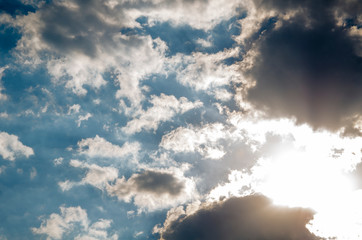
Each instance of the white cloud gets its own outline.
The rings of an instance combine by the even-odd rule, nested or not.
[[[153,7],[142,12],[137,10],[135,14],[149,16],[149,22],[151,23],[159,21],[169,21],[176,25],[188,24],[194,28],[208,30],[212,28],[222,20],[226,20],[235,15],[238,14],[239,9],[243,5],[238,1],[231,0],[222,2],[217,0],[197,1],[176,1],[170,2],[166,0],[157,1],[153,1]]]
[[[87,113],[87,114],[83,116],[79,116],[77,122],[79,128],[82,122],[83,121],[87,121],[90,117],[94,116],[90,113]]]
[[[208,48],[206,47],[211,47],[212,45],[212,43],[208,40],[202,39],[200,38],[195,42],[201,45],[203,47]]]
[[[213,95],[215,99],[223,101],[227,101],[232,99],[233,96],[234,95],[225,89],[217,89],[213,91]]]
[[[49,239],[61,239],[66,231],[70,231],[74,228],[76,223],[79,223],[83,228],[87,228],[89,223],[88,222],[87,212],[79,206],[77,207],[60,207],[60,214],[54,213],[51,214],[48,219],[42,221],[40,228],[32,228],[33,233],[38,234],[44,234],[48,235]]]
[[[53,161],[53,162],[55,166],[62,164],[64,159],[63,157],[58,157],[60,158],[55,158]]]
[[[114,240],[118,239],[117,233],[111,236],[108,236],[108,229],[110,228],[112,221],[107,219],[100,219],[96,222],[90,225],[90,222],[86,211],[80,207],[68,207],[60,206],[60,214],[52,213],[47,219],[43,219],[40,227],[31,229],[34,234],[47,235],[47,239],[51,240],[54,239],[63,239],[71,233],[80,232],[74,239],[81,240],[90,240],[94,239],[99,240]]]
[[[19,141],[17,136],[16,135],[12,135],[5,132],[0,132],[0,155],[5,159],[12,161],[14,161],[16,157],[18,157],[23,156],[27,158],[32,155],[34,154],[34,153],[33,149],[29,147],[24,145]]]
[[[78,113],[79,113],[81,106],[79,104],[75,104],[69,107],[67,115]]]
[[[151,96],[151,100],[149,101],[153,106],[149,108],[145,111],[138,112],[138,117],[128,122],[126,126],[121,129],[127,134],[131,134],[139,132],[143,130],[156,130],[161,122],[169,121],[177,114],[181,114],[194,108],[202,107],[202,103],[200,101],[192,102],[188,101],[184,96],[178,99],[172,95],[168,95],[162,94],[159,96]]]
[[[0,114],[0,118],[9,118],[9,117],[8,113],[4,112],[3,112],[1,113]]]
[[[118,235],[116,234],[111,235],[113,236],[108,236],[108,234],[107,229],[110,228],[112,221],[110,220],[105,219],[101,219],[97,222],[93,223],[90,227],[88,231],[88,233],[78,235],[75,239],[76,240],[116,240],[118,239]]]
[[[240,50],[238,47],[233,49],[229,49],[213,54],[208,54],[197,52],[195,52],[190,55],[186,55],[178,54],[170,59],[168,63],[169,70],[175,71],[177,74],[177,80],[182,84],[196,89],[197,90],[208,90],[210,89],[228,85],[233,82],[238,82],[240,77],[240,71],[239,66],[235,64],[231,65],[226,65],[223,61],[228,58],[233,57],[238,57]]]
[[[86,185],[84,184],[89,184],[100,189],[103,189],[108,182],[111,182],[118,178],[118,169],[111,167],[101,167],[95,164],[89,164],[81,162],[77,160],[71,160],[70,162],[70,166],[78,168],[87,169],[87,172],[84,178],[79,182],[74,182],[67,180],[63,182],[58,183],[60,187],[63,191],[66,191],[70,189],[75,186]]]
[[[233,137],[228,130],[223,124],[219,123],[213,124],[207,124],[199,128],[195,127],[183,128],[185,127],[180,127],[163,136],[161,141],[160,146],[167,150],[171,150],[176,153],[181,152],[197,152],[203,155],[204,157],[212,159],[219,159],[225,155],[224,147],[220,144],[220,140],[228,138],[233,139]]]
[[[115,145],[96,135],[94,138],[90,138],[84,139],[78,142],[78,153],[86,155],[89,157],[94,157],[117,158],[123,158],[131,155],[136,158],[140,149],[140,144],[137,142],[130,143],[126,142],[121,146]]]

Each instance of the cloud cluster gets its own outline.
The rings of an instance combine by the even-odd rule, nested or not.
[[[77,143],[78,148],[78,152],[83,155],[85,155],[92,158],[96,157],[111,158],[123,158],[129,156],[137,157],[140,147],[138,142],[129,143],[127,142],[120,146],[113,144],[109,142],[103,138],[97,135],[93,138],[89,138],[83,139]]]
[[[148,74],[154,72],[159,72],[162,68],[162,61],[165,45],[158,39],[153,40],[150,36],[132,35],[121,34],[121,29],[138,25],[127,10],[127,6],[118,5],[112,6],[112,1],[91,1],[86,3],[76,0],[67,2],[61,1],[54,1],[50,4],[45,4],[35,12],[26,15],[13,17],[5,14],[1,14],[1,22],[5,23],[20,30],[22,37],[17,43],[16,52],[21,62],[33,64],[45,63],[49,72],[53,77],[55,83],[61,83],[78,95],[83,95],[87,94],[86,86],[96,90],[107,84],[103,76],[104,72],[113,72],[115,81],[121,86],[117,96],[129,98],[132,104],[138,104],[142,97],[138,84],[140,80]]]
[[[134,114],[135,118],[128,122],[126,126],[121,129],[128,134],[133,134],[139,132],[143,130],[157,130],[159,124],[163,122],[171,120],[176,114],[181,114],[186,112],[192,109],[200,107],[203,105],[201,101],[191,102],[187,100],[189,99],[182,97],[179,99],[172,95],[166,95],[162,93],[160,96],[155,96],[153,95],[149,101],[153,105],[146,110],[142,110]]]
[[[204,91],[220,87],[229,85],[240,78],[239,67],[236,65],[227,65],[224,61],[229,58],[236,58],[240,55],[240,50],[237,46],[236,48],[228,49],[213,54],[209,54],[197,52],[194,52],[190,55],[186,55],[178,54],[167,61],[169,69],[177,73],[177,80],[182,84],[186,86],[191,87],[197,90],[202,90]]]
[[[34,155],[34,153],[33,149],[29,147],[24,145],[23,143],[19,141],[18,137],[15,135],[9,134],[5,132],[0,132],[0,154],[3,158],[8,160],[13,161],[18,157],[19,157],[23,156],[27,158],[32,155]]]
[[[110,195],[115,196],[119,199],[124,201],[129,202],[133,199],[135,205],[139,207],[139,211],[147,210],[152,211],[174,206],[178,204],[181,204],[194,199],[198,196],[194,179],[185,177],[181,169],[160,170],[154,169],[150,169],[139,173],[134,173],[127,181],[124,177],[116,180],[115,184],[107,186],[107,191]]]
[[[220,239],[247,239],[254,240],[263,239],[278,240],[282,239],[305,240],[319,239],[309,232],[305,225],[313,218],[313,212],[307,209],[279,207],[273,205],[270,200],[262,196],[255,195],[239,198],[231,198],[224,201],[203,206],[192,214],[183,216],[171,222],[161,233],[161,239],[165,240],[172,239],[172,240],[185,239],[213,240]]]
[[[72,237],[77,240],[88,240],[95,239],[102,240],[111,239],[115,240],[118,239],[117,233],[111,236],[108,235],[107,229],[110,228],[112,221],[105,219],[100,219],[96,222],[90,225],[90,222],[86,211],[80,207],[68,207],[60,206],[60,214],[52,213],[47,219],[43,219],[40,227],[31,229],[34,234],[47,235],[47,239],[64,239],[65,236]],[[75,234],[75,236],[69,235],[71,234]]]
[[[228,137],[229,133],[223,124],[219,123],[213,124],[206,124],[200,128],[192,127],[194,128],[188,127],[189,128],[180,127],[164,135],[159,145],[163,148],[177,153],[180,152],[198,152],[207,158],[214,159],[219,159],[226,154],[220,141]]]
[[[58,184],[62,191],[67,191],[74,187],[88,184],[108,193],[110,196],[114,196],[123,201],[128,202],[133,202],[139,209],[139,211],[152,211],[174,206],[194,199],[198,196],[195,181],[191,178],[185,177],[184,172],[187,167],[163,169],[148,169],[144,170],[139,173],[134,173],[128,180],[124,177],[118,178],[118,169],[111,167],[102,167],[95,164],[89,164],[76,160],[70,160],[70,166],[77,168],[85,169],[87,174],[79,181],[71,181],[67,180],[59,183]]]

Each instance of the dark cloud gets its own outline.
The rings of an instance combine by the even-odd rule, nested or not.
[[[259,5],[271,10],[277,10],[283,12],[290,10],[299,10],[298,14],[288,20],[280,20],[281,26],[265,32],[258,42],[259,55],[255,60],[254,65],[249,73],[256,81],[256,87],[250,90],[248,99],[259,108],[265,110],[273,117],[295,117],[299,123],[308,123],[315,128],[324,128],[335,130],[345,126],[350,128],[355,116],[362,114],[362,58],[358,52],[361,48],[360,39],[351,36],[349,32],[351,25],[356,27],[358,14],[362,12],[357,10],[362,8],[361,2],[355,1],[348,1],[343,6],[341,1],[275,1],[257,1]],[[343,17],[344,24],[338,26],[337,21],[338,14]],[[353,133],[353,127],[348,131]]]
[[[184,183],[171,174],[167,173],[151,171],[146,171],[142,173],[134,176],[133,179],[136,185],[137,190],[142,191],[152,192],[156,194],[162,194],[167,193],[171,195],[179,195],[182,191],[184,187]]]
[[[39,12],[41,20],[45,25],[40,30],[40,35],[45,42],[60,52],[64,53],[68,53],[73,51],[77,51],[93,57],[97,55],[97,44],[102,43],[111,43],[111,35],[106,36],[110,32],[115,33],[120,30],[121,26],[116,27],[116,26],[106,23],[102,18],[108,14],[110,18],[114,13],[105,5],[103,1],[83,1],[79,0],[72,3],[74,5],[72,6],[56,3],[47,5]]]
[[[175,240],[181,239],[216,240],[224,239],[231,240],[237,239],[260,240],[304,240],[319,239],[306,229],[305,225],[313,218],[313,214],[310,210],[298,208],[275,207],[270,200],[262,196],[255,195],[242,198],[231,198],[222,203],[215,204],[209,207],[198,210],[195,214],[188,216],[181,220],[173,222],[165,231],[162,236],[166,240],[170,239]]]

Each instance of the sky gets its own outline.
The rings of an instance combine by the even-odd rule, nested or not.
[[[1,0],[0,8],[0,240],[33,239],[121,240],[136,239],[169,240],[187,239],[210,240],[228,239],[273,240],[362,240],[362,65],[362,3],[358,0],[173,0]]]

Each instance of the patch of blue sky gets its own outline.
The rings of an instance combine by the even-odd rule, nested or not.
[[[0,3],[0,13],[5,13],[9,14],[13,16],[18,15],[26,15],[30,12],[35,12],[36,10],[36,8],[34,6],[22,3],[20,0],[2,0]]]
[[[234,39],[234,37],[240,34],[241,32],[241,27],[237,20],[239,20],[246,17],[244,16],[246,15],[241,15],[237,17],[233,17],[228,20],[222,21],[214,27],[214,28],[207,32],[207,35],[210,36],[210,40],[212,44],[212,46],[208,48],[205,48],[206,52],[209,53],[215,53],[221,51],[225,49],[232,48],[236,43]]]
[[[236,44],[234,37],[240,34],[241,28],[237,20],[245,17],[245,15],[241,15],[238,17],[233,17],[228,20],[222,21],[209,31],[205,31],[201,29],[195,29],[188,25],[178,25],[176,26],[169,22],[158,22],[154,23],[150,26],[146,17],[141,17],[136,20],[142,25],[142,29],[124,29],[122,33],[129,34],[142,34],[149,35],[153,38],[159,38],[167,43],[169,52],[165,55],[169,57],[179,53],[188,55],[194,52],[215,53],[234,46]],[[201,44],[200,39],[210,43],[205,46]]]
[[[147,79],[143,81],[143,84],[147,86],[150,90],[144,94],[148,97],[154,95],[158,96],[162,93],[166,95],[172,95],[176,97],[176,98],[185,97],[190,101],[193,101],[198,100],[197,92],[196,92],[191,88],[183,85],[176,80],[176,73],[171,73],[166,76],[165,75],[157,74],[151,76]]]
[[[2,187],[1,189],[2,201],[0,201],[0,213],[2,217],[0,221],[0,225],[8,229],[7,235],[8,239],[24,239],[24,236],[29,236],[29,239],[32,239],[32,235],[29,229],[39,222],[38,216],[41,216],[46,211],[55,211],[59,204],[63,204],[64,195],[60,194],[57,187],[43,177],[39,176],[42,170],[38,169],[38,175],[32,180],[30,180],[29,169],[17,163],[17,166],[13,168],[7,168],[4,173],[0,175],[0,179]],[[45,181],[48,184],[44,184]]]
[[[0,62],[0,66],[3,66],[9,63],[13,58],[11,54],[11,50],[16,47],[17,41],[21,38],[21,34],[19,32],[16,28],[9,27],[8,25],[0,24],[0,56],[1,54]]]

